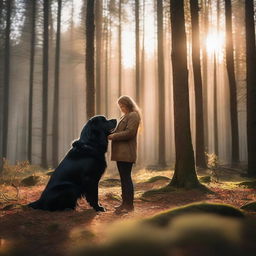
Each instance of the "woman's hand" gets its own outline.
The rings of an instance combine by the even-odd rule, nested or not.
[[[112,134],[111,133],[108,137],[109,140],[112,140],[114,135]]]

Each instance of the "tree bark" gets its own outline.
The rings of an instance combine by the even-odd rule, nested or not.
[[[202,70],[203,78],[202,76],[203,82],[203,108],[204,114],[203,112],[204,126],[204,141],[206,150],[208,153],[208,108],[207,103],[208,105],[207,97],[207,93],[208,89],[207,84],[207,69],[208,71],[207,64],[207,60],[208,60],[206,43],[203,44],[202,57],[202,63],[203,65]],[[203,0],[203,10],[204,8],[203,17],[203,28],[204,26],[203,35],[203,40],[205,43],[205,37],[209,36],[208,35],[208,25],[209,27],[208,20],[208,8],[209,10],[208,4],[208,0]]]
[[[86,105],[87,117],[88,119],[95,115],[95,86],[94,65],[95,61],[94,58],[94,50],[95,52],[94,43],[95,32],[94,17],[94,0],[87,0],[86,19]]]
[[[219,144],[218,127],[218,107],[217,88],[217,71],[216,58],[216,54],[214,51],[214,58],[213,69],[214,67],[213,76],[213,80],[214,78],[213,85],[213,90],[214,96],[213,94],[214,108],[214,152],[217,157],[219,154]]]
[[[157,48],[158,54],[157,58],[158,62],[158,100],[159,110],[158,117],[159,115],[158,130],[158,135],[159,139],[158,148],[158,165],[162,168],[166,167],[165,146],[165,77],[164,56],[163,34],[163,2],[164,1],[161,0],[157,1],[157,30],[158,46]]]
[[[28,130],[28,160],[31,164],[32,162],[32,132],[33,116],[32,118],[33,110],[33,95],[34,75],[34,67],[35,57],[35,53],[36,25],[36,18],[37,6],[36,1],[32,0],[31,1],[31,8],[32,6],[31,13],[31,28],[30,57],[30,62],[29,81],[29,103]]]
[[[254,8],[254,4],[253,0],[245,0],[245,10],[246,40],[246,61],[247,69],[246,73],[247,87],[247,138],[248,160],[248,172],[247,170],[249,176],[256,176],[256,132],[255,134],[256,128],[256,74],[255,70],[256,64],[256,58],[255,37]]]
[[[4,47],[3,36],[3,31],[4,30],[0,29],[0,89],[2,93],[0,95],[0,106],[2,110],[3,108],[3,86],[3,65],[4,67],[3,60]],[[0,124],[0,146],[1,144],[0,149],[0,174],[3,168],[3,164],[2,151],[3,148],[2,145],[3,133],[3,121],[2,123],[3,117],[3,113],[1,113]],[[3,0],[0,0],[0,23],[2,22],[3,10]]]
[[[43,89],[42,112],[43,110],[42,123],[42,146],[41,159],[41,163],[42,167],[46,168],[48,167],[47,158],[47,136],[48,114],[48,83],[49,61],[49,0],[44,0],[43,5],[44,21],[43,42],[43,78],[42,76]]]
[[[3,0],[0,0],[0,21],[2,21],[2,17],[3,5]]]
[[[102,9],[103,11],[102,5],[102,1],[96,1],[95,11],[96,13],[96,18],[95,22],[96,28],[96,113],[99,114],[101,113],[101,68],[102,48]]]
[[[12,6],[13,2],[13,0],[6,1],[6,22],[5,33],[4,54],[4,58],[3,87],[4,94],[2,95],[4,96],[3,101],[3,118],[2,149],[2,158],[7,158],[7,145],[8,137],[9,123],[8,125],[9,119],[9,97],[10,75],[10,46],[11,48],[10,42],[11,22]],[[3,168],[3,163],[2,161],[0,168],[1,166],[1,171]]]
[[[62,4],[62,0],[58,0],[57,21],[56,42],[55,66],[54,96],[53,109],[53,119],[52,126],[53,124],[52,131],[53,129],[52,144],[52,154],[53,168],[57,167],[58,163],[58,159],[59,151],[58,149],[59,145],[59,83],[60,63],[60,57],[61,37],[61,22]]]
[[[140,2],[139,0],[135,0],[135,42],[136,60],[135,75],[135,79],[136,97],[137,104],[140,105],[141,96],[140,83],[140,36],[139,29],[140,23],[139,14]]]
[[[201,70],[200,57],[200,45],[199,22],[198,12],[199,12],[198,0],[190,0],[191,21],[192,23],[192,57],[194,80],[195,95],[196,115],[196,165],[202,168],[206,168],[207,167],[205,159],[204,131],[203,108],[202,82]]]
[[[171,17],[172,39],[172,55],[173,81],[174,103],[175,137],[176,158],[174,175],[171,181],[170,185],[180,187],[191,188],[200,186],[199,184],[195,170],[194,156],[192,142],[191,138],[190,123],[189,97],[188,84],[187,55],[186,40],[184,16],[184,0],[171,0]]]
[[[145,71],[145,0],[143,0],[143,30],[142,34],[143,34],[142,38],[142,42],[141,59],[140,76],[140,93],[141,91],[140,98],[140,103],[139,107],[140,105],[141,109],[144,103],[144,89]]]
[[[104,34],[105,52],[105,63],[104,67],[105,75],[104,73],[105,83],[105,115],[108,116],[108,96],[109,78],[109,46],[112,44],[109,44],[111,35],[111,31],[109,29],[111,22],[111,14],[110,10],[111,2],[110,0],[109,3],[106,8],[108,9],[108,15],[105,15],[108,17],[105,19],[104,30]]]
[[[119,10],[118,15],[119,19],[118,34],[118,49],[119,53],[118,66],[118,95],[120,98],[122,91],[122,0],[119,0]]]
[[[235,76],[234,59],[234,51],[232,33],[232,17],[231,4],[231,0],[225,0],[225,9],[226,31],[226,61],[228,77],[229,81],[230,101],[230,108],[231,126],[232,148],[232,164],[237,164],[239,161],[239,145],[238,124],[237,101],[237,89]]]

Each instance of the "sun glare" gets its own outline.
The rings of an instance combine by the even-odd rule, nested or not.
[[[122,34],[123,39],[122,42],[122,56],[123,54],[122,64],[123,64],[125,68],[133,68],[135,64],[135,54],[134,50],[135,46],[135,39],[133,31],[126,29]]]
[[[126,68],[134,68],[135,66],[135,33],[134,28],[135,26],[131,19],[130,21],[124,23],[122,29],[123,29],[122,36],[122,63],[125,69]],[[144,46],[142,46],[142,42],[141,43],[140,47],[144,47],[145,53],[147,58],[153,58],[156,47],[155,28],[154,9],[154,4],[149,2],[145,7],[144,33]],[[130,17],[134,17],[132,16],[133,14],[132,9],[127,9],[127,11]],[[140,36],[140,40],[142,41],[142,34]]]
[[[224,34],[220,33],[210,33],[206,38],[206,43],[207,51],[209,54],[214,53],[221,53],[222,50],[224,46],[225,41],[224,36]]]

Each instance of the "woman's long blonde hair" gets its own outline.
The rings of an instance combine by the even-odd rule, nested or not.
[[[140,134],[141,134],[143,129],[142,114],[140,109],[134,100],[130,97],[126,95],[119,97],[117,101],[118,104],[121,104],[126,106],[130,112],[134,111],[137,112],[140,118],[140,122],[138,131],[139,133]]]
[[[140,117],[140,119],[142,118],[141,111],[137,104],[136,103],[131,97],[125,95],[120,97],[119,97],[117,101],[118,104],[121,104],[127,107],[130,112],[134,111],[138,113]]]

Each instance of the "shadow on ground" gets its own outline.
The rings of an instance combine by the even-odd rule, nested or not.
[[[96,215],[95,210],[87,210],[83,212],[72,211],[58,212],[48,212],[39,210],[25,209],[12,214],[8,214],[1,218],[1,223],[0,236],[1,242],[0,251],[0,255],[22,255],[23,250],[25,255],[56,255],[54,256],[65,255],[66,245],[72,243],[72,236],[76,235],[75,239],[86,240],[92,240],[94,236],[90,231],[86,231],[86,226],[89,226],[90,223]],[[81,238],[74,230],[79,227],[83,227],[84,232],[80,233]],[[18,251],[14,250],[19,247]]]

